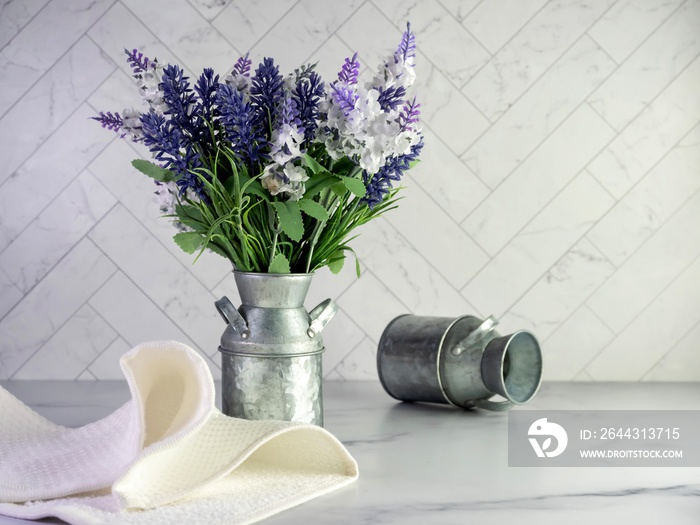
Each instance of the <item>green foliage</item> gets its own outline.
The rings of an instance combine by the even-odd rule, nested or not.
[[[220,146],[206,164],[212,168],[199,168],[196,172],[204,187],[208,201],[180,196],[172,220],[184,226],[186,230],[175,235],[174,240],[185,252],[199,256],[208,249],[231,261],[234,268],[244,271],[278,273],[293,273],[312,272],[326,265],[334,273],[340,273],[349,251],[354,257],[356,273],[360,274],[360,266],[354,251],[347,245],[356,237],[351,235],[354,230],[396,206],[396,191],[392,191],[385,200],[371,209],[362,200],[366,190],[358,166],[347,157],[333,162],[322,150],[310,151],[301,158],[308,177],[305,183],[305,191],[299,200],[288,199],[284,194],[273,196],[261,183],[261,174],[249,174],[245,166],[240,165],[230,150]],[[156,180],[166,183],[174,179],[172,173],[146,161],[134,161],[134,167]]]
[[[286,274],[290,273],[290,267],[289,262],[285,256],[281,253],[277,253],[272,259],[268,271],[269,273]]]
[[[299,242],[303,238],[304,230],[300,207],[298,201],[277,201],[272,203],[276,211],[282,231],[293,241]]]
[[[204,242],[204,239],[200,233],[194,232],[181,232],[174,235],[173,239],[180,248],[187,253],[194,254],[201,247]]]
[[[302,198],[298,203],[300,210],[309,216],[320,221],[327,221],[329,217],[328,212],[324,206],[313,200],[308,198]]]
[[[151,162],[141,159],[132,160],[132,166],[144,174],[159,182],[166,183],[175,181],[175,175],[170,170],[162,168]]]

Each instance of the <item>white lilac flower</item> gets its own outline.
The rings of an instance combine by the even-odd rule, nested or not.
[[[262,186],[269,191],[271,195],[285,194],[288,195],[290,200],[299,200],[303,195],[305,191],[305,181],[309,178],[303,168],[289,162],[282,166],[276,163],[266,166],[261,181]]]
[[[234,89],[240,92],[247,92],[251,84],[251,80],[249,76],[238,75],[228,74],[224,79],[225,83],[230,86]]]
[[[171,215],[175,213],[175,209],[178,202],[177,197],[179,189],[175,182],[170,182],[166,183],[156,182],[156,188],[154,201],[157,203],[161,212],[166,215]]]
[[[416,78],[416,74],[414,68],[414,60],[412,56],[406,59],[400,56],[392,55],[385,58],[383,62],[380,66],[374,78],[367,85],[368,88],[389,88],[393,87],[397,88],[402,87],[406,89],[413,85]]]
[[[304,138],[302,133],[300,133],[296,126],[288,124],[282,124],[278,129],[273,130],[271,138],[271,148],[270,153],[272,160],[281,165],[285,164],[289,161],[301,156],[301,144]]]
[[[228,85],[240,92],[245,92],[251,87],[250,70],[252,61],[250,60],[248,52],[246,55],[239,57],[230,74],[226,75],[224,82]]]
[[[156,62],[151,68],[137,75],[137,85],[142,98],[146,103],[149,108],[154,110],[158,114],[162,114],[166,112],[168,108],[163,97],[163,92],[160,87],[162,79],[163,67]]]
[[[156,182],[156,188],[154,201],[158,204],[160,212],[169,216],[176,215],[176,207],[178,203],[179,188],[175,182],[170,182],[166,183]],[[200,199],[192,189],[188,188],[185,195],[187,200],[194,204],[199,203]],[[194,231],[177,220],[173,220],[172,223],[180,232]]]
[[[304,132],[300,128],[301,122],[298,116],[299,114],[296,101],[286,93],[278,110],[278,123],[276,129],[273,129],[270,139],[270,155],[273,161],[282,165],[299,157],[302,153],[302,145],[304,141]],[[289,82],[290,88],[295,86],[294,82]],[[288,77],[285,83],[289,80],[292,77]]]
[[[140,142],[143,137],[142,125],[140,120],[141,116],[140,112],[133,109],[125,109],[122,113],[122,118],[123,122],[121,129],[124,135],[122,136],[127,136],[134,142]]]

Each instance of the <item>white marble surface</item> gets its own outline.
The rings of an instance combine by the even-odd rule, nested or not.
[[[360,479],[353,485],[285,512],[264,522],[272,524],[414,524],[517,523],[525,525],[652,524],[695,525],[700,514],[700,468],[508,468],[507,463],[507,417],[504,413],[466,412],[439,405],[401,404],[388,397],[377,383],[326,381],[325,386],[325,427],[344,443],[360,465]],[[535,400],[517,410],[578,409],[700,409],[700,384],[545,383]],[[0,383],[48,419],[69,426],[78,426],[103,417],[129,398],[124,382],[53,382],[15,381]],[[18,524],[26,522],[0,517],[0,525]]]

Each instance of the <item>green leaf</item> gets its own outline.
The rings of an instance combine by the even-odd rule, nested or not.
[[[204,244],[205,240],[201,234],[196,232],[181,232],[174,235],[173,239],[180,248],[187,253],[193,254]]]
[[[270,195],[268,191],[263,187],[258,179],[241,174],[240,177],[240,183],[244,194],[253,194],[264,199],[266,201],[270,201]]]
[[[273,258],[269,265],[268,272],[278,274],[288,274],[291,272],[289,263],[286,257],[281,253],[277,253]]]
[[[360,180],[355,178],[347,177],[341,177],[341,180],[345,186],[349,190],[358,197],[364,197],[366,193],[366,189],[364,183]]]
[[[284,201],[286,202],[276,201],[272,203],[277,212],[282,230],[292,241],[300,241],[303,236],[304,231],[302,218],[299,206],[297,201]]]
[[[415,159],[409,162],[409,169],[411,169],[415,167],[421,160],[419,159]]]
[[[234,193],[234,186],[235,180],[233,175],[232,175],[222,182],[222,184],[224,188],[229,195],[233,195]]]
[[[211,242],[207,245],[208,249],[224,258],[229,259],[230,259],[224,251],[224,250],[219,247],[215,244]]]
[[[356,163],[347,157],[344,157],[334,163],[332,168],[334,173],[338,175],[348,175],[357,167]]]
[[[329,173],[327,169],[325,168],[319,163],[311,156],[307,153],[303,154],[303,158],[306,164],[311,170],[314,174],[323,173],[321,172]]]
[[[325,189],[338,182],[338,178],[328,173],[319,173],[310,177],[305,184],[305,191],[304,196],[310,198],[315,196]]]
[[[151,162],[141,159],[136,159],[132,161],[132,166],[141,172],[157,181],[165,183],[171,182],[175,180],[175,175],[170,170],[162,168]]]
[[[189,205],[177,205],[175,211],[175,216],[179,222],[199,232],[208,230],[208,226],[205,224],[203,216],[201,212],[197,207]]]
[[[349,191],[346,185],[342,182],[337,179],[336,178],[336,182],[331,186],[331,190],[339,197],[343,198],[348,192]]]
[[[318,220],[322,221],[326,221],[329,217],[328,212],[325,207],[317,202],[312,200],[308,198],[303,198],[298,201],[299,208],[306,214]]]
[[[328,265],[329,269],[332,273],[336,275],[340,273],[344,265],[345,259],[345,255],[342,250],[338,250],[330,257]]]

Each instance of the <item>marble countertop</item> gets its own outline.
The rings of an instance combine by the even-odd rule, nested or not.
[[[463,411],[437,405],[399,403],[387,396],[377,382],[326,382],[325,387],[325,426],[347,446],[360,465],[360,479],[352,485],[264,521],[271,524],[471,524],[553,524],[630,523],[697,524],[700,517],[700,468],[513,468],[507,466],[507,414],[478,411]],[[543,385],[535,400],[516,410],[539,409],[700,409],[700,383],[551,383]],[[124,382],[75,382],[27,381],[0,384],[41,414],[60,425],[79,426],[103,417],[127,400],[129,393]],[[1,525],[29,522],[0,517]],[[62,523],[45,519],[44,523]]]

